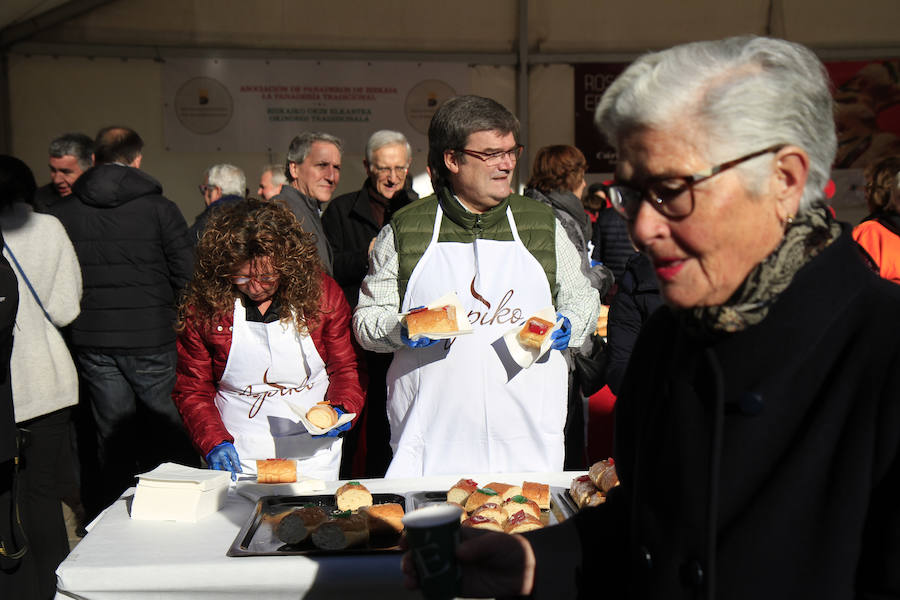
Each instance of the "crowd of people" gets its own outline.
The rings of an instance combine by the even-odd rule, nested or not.
[[[584,404],[590,392],[580,366],[602,354],[603,380],[618,397],[614,456],[621,483],[602,506],[584,511],[562,525],[523,536],[469,532],[460,549],[466,595],[587,596],[604,568],[610,597],[845,597],[900,593],[898,347],[895,334],[900,302],[900,264],[900,163],[895,156],[867,170],[870,216],[852,231],[826,210],[824,194],[836,146],[827,79],[815,55],[794,43],[753,37],[685,45],[637,59],[605,94],[596,112],[597,125],[619,153],[615,179],[587,187],[585,155],[571,145],[539,148],[523,196],[512,191],[521,152],[518,118],[493,99],[470,95],[451,98],[438,108],[429,124],[427,169],[435,192],[420,199],[410,185],[411,146],[401,131],[372,132],[365,149],[365,179],[358,190],[333,198],[341,176],[343,141],[325,132],[301,132],[286,150],[284,163],[264,166],[254,195],[243,170],[231,164],[212,164],[202,176],[203,209],[190,226],[157,180],[141,169],[143,139],[129,127],[107,126],[94,136],[67,133],[49,143],[49,183],[41,188],[21,159],[0,156],[0,366],[0,589],[18,598],[52,598],[56,567],[69,551],[60,502],[68,504],[82,526],[135,483],[135,476],[164,462],[253,474],[257,458],[293,458],[303,474],[326,480],[487,472],[546,472],[586,468]],[[453,294],[472,332],[447,339],[410,336],[403,315]],[[549,351],[526,369],[502,343],[505,333],[548,306],[557,317]],[[311,434],[300,418],[321,402],[348,416],[326,434]],[[608,336],[598,334],[598,316],[610,304]]]

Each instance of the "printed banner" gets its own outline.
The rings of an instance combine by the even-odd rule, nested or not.
[[[268,61],[241,59],[176,59],[166,61],[163,71],[164,136],[167,149],[174,151],[284,152],[295,135],[302,131],[323,131],[340,137],[349,151],[361,153],[370,134],[379,129],[393,129],[405,133],[414,149],[425,149],[427,127],[434,112],[447,98],[468,92],[468,65],[454,63],[272,60]]]
[[[585,155],[588,165],[587,172],[607,174],[614,172],[616,159],[614,150],[597,130],[593,122],[595,109],[603,94],[615,78],[627,67],[628,63],[581,63],[574,65],[575,133],[575,144]]]

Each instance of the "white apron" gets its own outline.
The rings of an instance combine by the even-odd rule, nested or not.
[[[293,324],[247,322],[245,308],[239,298],[235,303],[231,348],[222,378],[219,382],[215,402],[226,428],[233,435],[244,473],[256,473],[255,460],[269,458],[299,458],[301,475],[328,480],[338,480],[341,455],[342,439],[329,437],[313,438],[299,421],[298,415],[325,398],[329,380],[324,363],[309,335],[299,336]]]
[[[443,214],[438,206],[431,242],[410,276],[402,311],[428,303],[455,289],[475,331],[419,349],[403,348],[397,351],[388,373],[388,413],[394,457],[385,476],[395,478],[454,473],[556,471],[563,470],[565,421],[567,401],[567,368],[562,354],[553,350],[525,371],[511,360],[501,337],[510,328],[525,321],[533,313],[553,303],[544,269],[520,241],[511,210],[506,210],[514,241],[477,240],[473,243],[437,242]]]

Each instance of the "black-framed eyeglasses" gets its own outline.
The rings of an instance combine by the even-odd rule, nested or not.
[[[499,165],[507,157],[515,163],[521,155],[524,149],[524,145],[518,144],[513,148],[508,150],[487,153],[463,148],[456,151],[482,160],[487,166],[491,167]]]
[[[383,167],[372,165],[371,170],[375,172],[379,176],[385,176],[392,175],[399,178],[405,175],[409,169],[409,166]]]
[[[744,162],[765,154],[780,151],[785,145],[778,144],[720,164],[703,171],[686,176],[670,177],[651,179],[639,186],[628,183],[615,183],[609,187],[609,199],[614,209],[627,220],[635,220],[642,203],[645,199],[664,216],[677,219],[689,216],[694,211],[694,186]]]
[[[276,273],[265,273],[267,274],[247,275],[229,275],[229,280],[236,285],[244,285],[249,284],[252,279],[261,285],[265,286],[273,284],[279,280],[279,275]]]
[[[198,186],[199,192],[200,190],[201,195],[205,195],[208,190],[212,188],[206,184],[201,184]]]

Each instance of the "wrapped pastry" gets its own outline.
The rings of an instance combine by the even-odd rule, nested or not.
[[[361,507],[373,505],[372,496],[368,489],[357,481],[351,481],[338,488],[335,495],[337,506],[340,511],[353,511],[357,510]]]

